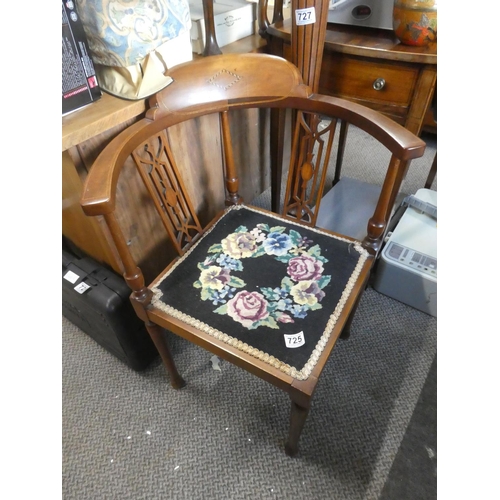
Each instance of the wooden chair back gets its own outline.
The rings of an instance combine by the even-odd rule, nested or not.
[[[203,229],[182,177],[183,172],[182,157],[175,156],[175,146],[169,139],[168,128],[204,115],[218,114],[219,129],[211,131],[218,136],[222,150],[223,163],[220,167],[226,181],[225,205],[241,203],[238,172],[241,166],[235,163],[232,133],[231,115],[234,110],[252,108],[292,109],[296,120],[290,151],[290,165],[299,164],[298,170],[289,169],[286,200],[281,213],[287,217],[314,226],[324,190],[325,175],[329,164],[337,119],[344,120],[373,136],[390,150],[392,155],[379,203],[367,227],[367,236],[362,244],[375,254],[379,249],[394,201],[407,167],[407,162],[423,153],[425,144],[402,127],[380,114],[358,105],[335,98],[313,94],[310,88],[302,83],[301,75],[295,66],[281,58],[260,54],[220,55],[184,64],[173,69],[170,73],[175,82],[152,97],[146,117],[133,125],[113,140],[96,161],[87,180],[82,197],[82,206],[88,215],[112,216],[116,203],[116,190],[120,172],[127,159],[131,157],[161,218],[163,224],[178,253],[182,253],[196,238]],[[113,231],[122,258],[130,252]],[[325,129],[320,130],[318,126],[328,116],[331,120]],[[258,152],[262,156],[267,152]]]

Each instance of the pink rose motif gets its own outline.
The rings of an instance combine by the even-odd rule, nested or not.
[[[313,280],[316,281],[322,276],[323,270],[323,263],[320,261],[304,253],[303,255],[290,259],[288,265],[287,272],[290,277],[295,281]]]
[[[278,322],[285,323],[294,323],[294,322],[293,318],[289,315],[285,313],[279,313],[276,318]]]
[[[227,303],[227,314],[234,320],[240,323],[247,328],[250,328],[257,321],[267,318],[269,315],[267,308],[268,303],[264,296],[257,292],[240,291],[229,301]]]

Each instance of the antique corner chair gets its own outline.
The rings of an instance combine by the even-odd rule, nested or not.
[[[410,161],[423,155],[426,143],[388,118],[361,105],[314,93],[302,81],[298,68],[283,59],[265,54],[228,55],[207,57],[172,68],[173,83],[151,98],[146,116],[121,132],[103,151],[90,169],[80,202],[86,215],[104,218],[122,263],[124,277],[131,289],[131,302],[155,343],[174,388],[184,386],[167,345],[170,333],[176,334],[287,392],[291,400],[291,418],[285,453],[294,456],[318,380],[339,337],[347,335],[355,311],[384,238],[390,214]],[[366,221],[366,236],[360,241],[316,227],[316,217],[320,205],[338,119],[345,121],[369,134],[392,153],[373,217]],[[118,204],[120,174],[129,162],[135,166],[144,186],[144,207],[150,202],[161,224],[147,228],[152,239],[158,230],[165,231],[164,247],[175,248],[177,256],[146,285],[141,269],[148,262],[136,263],[130,229],[137,224],[121,213],[128,200]],[[283,141],[289,163],[285,195],[280,214],[243,203],[244,177],[251,183],[274,163],[265,159],[276,146],[265,141],[267,113],[271,108],[289,116],[289,140]],[[191,162],[190,155],[209,163],[209,174]],[[212,140],[216,148],[206,153],[201,143]],[[217,198],[213,185],[219,176],[222,196]],[[253,129],[262,141],[251,142]],[[209,204],[213,197],[220,201],[216,208]],[[212,119],[208,128],[202,119]],[[250,198],[257,193],[251,188]]]

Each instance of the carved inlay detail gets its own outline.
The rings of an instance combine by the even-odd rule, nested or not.
[[[314,170],[314,166],[309,162],[305,162],[302,166],[301,171],[301,176],[303,180],[307,182],[308,181],[313,177]]]
[[[168,187],[166,190],[165,197],[167,202],[171,207],[175,207],[177,203],[177,195],[175,191],[171,188]]]
[[[218,72],[211,78],[209,79],[209,83],[215,86],[224,90],[228,89],[232,86],[240,81],[242,77],[228,70],[223,69]]]

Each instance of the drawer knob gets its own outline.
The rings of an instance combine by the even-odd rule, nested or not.
[[[386,82],[385,79],[381,78],[377,78],[373,83],[373,88],[378,91],[383,89],[385,85]]]

